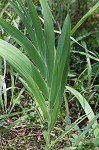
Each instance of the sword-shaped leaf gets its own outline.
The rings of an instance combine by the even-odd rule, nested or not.
[[[71,28],[70,19],[69,15],[68,15],[65,20],[63,27],[62,32],[59,39],[56,55],[55,62],[55,64],[53,78],[51,90],[50,97],[50,109],[52,109],[54,105],[58,92],[59,88],[61,91],[61,87],[62,86],[65,87],[64,86],[60,84],[62,84],[62,79],[63,81],[62,77],[63,77],[65,78],[66,77],[67,77],[68,69],[68,65],[70,49],[70,34]],[[65,73],[65,77],[63,76],[64,72],[65,71]],[[64,79],[64,83],[65,83],[65,79]],[[63,90],[64,88],[62,90],[62,92],[63,94]],[[65,69],[67,70],[65,70],[64,69]]]
[[[37,40],[38,46],[39,52],[40,50],[41,55],[43,58],[44,60],[46,57],[46,51],[45,42],[43,34],[42,28],[39,17],[38,16],[37,12],[33,3],[32,0],[27,0],[28,8],[29,6],[29,11],[31,18],[32,22],[35,32]]]
[[[22,78],[26,81],[33,92],[34,95],[36,92],[36,96],[37,96],[37,92],[39,98],[35,97],[40,105],[42,105],[39,107],[45,107],[42,109],[46,109],[44,100],[45,99],[41,96],[42,92],[46,99],[47,97],[48,99],[48,88],[45,82],[41,76],[38,70],[37,69],[29,59],[19,50],[10,44],[2,40],[0,40],[0,57],[5,57],[7,61],[19,74]],[[40,97],[44,99],[42,101],[40,98]],[[43,104],[44,102],[44,106],[42,106]]]
[[[72,88],[68,86],[65,87],[68,89],[74,96],[75,94],[75,96],[81,105],[85,112],[90,122],[91,122],[91,121],[95,116],[93,111],[87,101],[79,92]],[[97,119],[92,126],[94,130],[94,134],[96,138],[97,137],[99,136],[99,128],[96,127],[98,126]]]
[[[27,29],[27,33],[28,32],[33,44],[37,49],[38,47],[36,39],[35,34],[35,33],[31,25],[31,22],[29,22],[28,18],[25,17],[25,16],[19,8],[15,0],[14,2],[10,0],[9,1],[11,6],[17,14],[18,14],[21,19],[21,20],[26,28]],[[25,6],[24,5],[24,7],[25,7]]]
[[[77,29],[81,26],[82,23],[90,16],[98,9],[99,5],[99,1],[86,13],[80,20],[74,27],[71,32],[71,35],[73,35]]]
[[[55,44],[54,33],[54,29],[53,25],[51,12],[50,12],[48,4],[46,0],[40,0],[40,1],[42,8],[44,20],[44,31],[46,46],[46,58],[48,70],[47,80],[50,88],[50,85],[51,87],[53,72],[54,63],[55,51],[55,47],[54,49]]]
[[[33,45],[26,37],[25,35],[16,28],[9,23],[4,20],[0,18],[0,25],[11,35],[12,35],[19,45],[26,51],[28,55],[37,66],[43,76],[46,77],[46,68],[45,63],[41,57],[40,56],[37,50]]]

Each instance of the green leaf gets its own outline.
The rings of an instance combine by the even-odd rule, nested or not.
[[[77,29],[81,26],[82,23],[90,16],[98,9],[99,5],[99,1],[86,13],[80,20],[74,27],[71,32],[71,35],[73,35]]]
[[[69,63],[70,47],[70,27],[71,29],[70,19],[69,15],[68,15],[65,20],[63,27],[62,32],[59,39],[57,50],[55,62],[54,72],[53,76],[53,80],[51,89],[50,98],[50,108],[52,108],[55,102],[57,95],[56,93],[58,93],[58,91],[61,87],[62,85],[62,89],[61,91],[63,95],[64,89],[64,85],[66,81],[66,76],[67,78],[69,64],[68,61]]]
[[[51,117],[51,121],[50,128],[49,127],[50,133],[54,127],[55,123],[56,123],[57,117],[59,113],[62,102],[62,98],[63,94],[61,93],[61,89],[59,89],[58,92],[55,103],[53,110],[50,110]]]
[[[99,62],[99,58],[93,56],[87,53],[83,52],[72,51],[75,53],[79,53],[77,54],[83,55],[90,58],[91,59],[92,59]]]
[[[75,96],[81,105],[85,112],[90,122],[91,122],[91,121],[95,116],[93,111],[87,101],[79,92],[72,88],[68,86],[66,86],[67,89],[72,93],[74,94],[72,95],[76,95]],[[97,127],[98,125],[96,120],[92,126],[94,130],[94,133],[95,137],[99,136],[99,129]]]
[[[42,8],[44,19],[44,31],[46,46],[46,58],[48,70],[47,79],[49,86],[50,87],[52,82],[53,70],[54,65],[55,49],[54,47],[55,45],[54,33],[54,29],[53,25],[51,11],[50,13],[49,7],[46,0],[40,0],[40,1]]]
[[[12,66],[27,83],[29,87],[33,93],[32,93],[34,96],[42,111],[44,116],[47,120],[49,119],[49,115],[48,113],[46,104],[43,95],[42,97],[42,92],[46,98],[47,96],[48,98],[48,89],[46,84],[42,78],[39,72],[36,68],[31,62],[23,53],[13,46],[6,42],[2,40],[0,40],[0,55],[1,57],[5,57],[7,62]]]
[[[43,58],[44,60],[46,57],[46,51],[45,42],[44,38],[41,24],[36,10],[34,5],[32,1],[33,0],[27,0],[27,3],[28,5],[31,18],[35,31],[38,45],[38,48],[41,54],[41,55]]]
[[[76,126],[86,118],[86,116],[84,116],[80,118],[70,125],[66,130],[67,131],[63,131],[62,133],[58,138],[51,142],[51,145],[50,143],[49,147],[53,146],[58,142],[68,133]],[[79,139],[75,140],[76,144],[75,142],[73,146],[75,147],[79,145],[77,144],[82,140],[83,136],[87,133],[90,128],[99,117],[99,114],[97,114],[91,121],[90,123],[86,128],[82,134],[81,134]],[[68,149],[66,148],[65,148],[66,150]],[[71,148],[69,149],[71,150]]]
[[[17,1],[21,8],[24,14],[28,20],[31,25],[31,19],[25,6],[24,7],[24,2],[23,4],[22,0],[17,0]]]
[[[39,70],[40,70],[42,75],[45,77],[46,77],[46,68],[45,63],[44,63],[42,58],[40,56],[37,50],[32,44],[24,35],[22,32],[21,32],[16,28],[9,23],[4,20],[0,18],[0,24],[8,33],[12,35],[19,45],[26,51],[28,55],[33,61],[37,66]]]
[[[83,138],[90,128],[99,117],[99,114],[97,114],[90,122],[89,124],[85,129],[81,135],[76,139],[74,144],[72,145],[77,146],[78,146],[79,143]],[[97,125],[97,129],[98,131],[98,127]]]
[[[81,117],[75,121],[75,122],[70,125],[69,126],[66,130],[67,131],[63,131],[61,135],[59,137],[52,141],[50,145],[49,146],[49,147],[53,146],[63,138],[65,138],[63,137],[67,134],[76,126],[86,118],[86,116],[83,116]]]
[[[1,12],[0,12],[0,19],[3,15],[4,14],[8,6],[9,6],[9,2],[7,2],[3,9],[1,10]],[[0,3],[0,6],[1,6],[1,3]],[[1,9],[1,8],[0,9]]]
[[[27,28],[27,30],[32,41],[34,46],[37,48],[38,48],[36,39],[35,34],[35,33],[32,28],[31,24],[28,19],[28,18],[25,17],[25,16],[19,8],[17,4],[16,5],[16,1],[12,2],[14,1],[9,0],[11,6],[14,10],[19,16],[21,19],[21,20],[26,28]],[[24,5],[24,7],[25,7],[25,6]]]
[[[57,119],[58,113],[59,113],[62,102],[63,99],[62,99],[65,86],[68,74],[69,59],[69,57],[70,53],[68,53],[67,60],[66,61],[64,70],[61,84],[61,91],[59,88],[58,94],[56,98],[56,99],[53,111],[52,115],[50,130],[52,130],[54,126]]]
[[[52,114],[51,119],[50,131],[52,130],[54,126],[57,119],[58,113],[59,113],[62,102],[62,99],[64,91],[65,86],[68,73],[69,64],[70,54],[70,25],[71,27],[70,22],[70,20],[69,15],[68,15],[65,20],[63,27],[62,32],[59,39],[57,51],[56,56],[54,72],[52,85],[51,90],[50,97],[50,101],[49,105],[50,113]]]

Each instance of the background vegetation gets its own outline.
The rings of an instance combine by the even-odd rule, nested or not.
[[[32,33],[28,24],[32,24],[31,17],[32,19],[32,11],[30,3],[23,0],[24,4],[23,8],[20,0],[14,1],[0,0],[0,45],[0,65],[0,149],[12,149],[20,150],[24,149],[28,150],[43,149],[55,149],[66,150],[70,149],[85,150],[99,150],[99,51],[99,4],[98,0],[86,0],[88,1],[80,0],[49,0],[49,9],[37,0],[32,1],[34,4],[41,21],[41,26],[49,36],[50,40],[45,37],[46,46],[48,44],[48,49],[53,48],[54,52],[54,45],[58,50],[57,45],[59,44],[67,49],[65,55],[61,49],[62,55],[56,55],[61,58],[58,62],[61,69],[59,78],[55,77],[52,83],[52,98],[47,98],[47,88],[45,84],[48,79],[48,89],[50,86],[51,77],[46,78],[44,73],[47,71],[42,67],[41,69],[42,61],[39,63],[35,62],[36,53],[34,57],[28,52],[28,47],[31,48],[32,44],[24,37],[27,37],[30,41],[34,40],[30,33]],[[28,62],[33,59],[33,66],[35,63],[38,68],[33,68],[35,71],[33,78],[37,84],[36,93],[39,93],[38,86],[43,94],[45,102],[41,104],[39,100],[35,102],[35,95],[32,90],[34,88],[32,84],[32,72],[25,72],[27,76],[24,76],[24,72],[29,66]],[[67,82],[64,82],[66,86],[63,93],[63,101],[59,105],[60,107],[56,108],[53,104],[53,90],[57,95],[60,81],[63,86],[63,82],[56,79],[60,79],[67,75],[68,74]],[[66,16],[69,12],[71,21],[70,54],[70,65],[68,64],[69,58],[68,46],[69,40],[69,27],[66,23],[70,19],[65,20]],[[39,43],[39,50],[41,46],[41,57],[43,58],[42,46],[44,49],[44,46],[40,40],[42,32],[40,31],[36,33]],[[53,59],[49,59],[48,66],[51,74],[54,74],[51,71],[53,63]],[[62,71],[63,64],[61,60],[66,61],[69,68],[67,71],[64,67]],[[28,21],[28,23],[20,13],[16,7],[15,9],[14,2],[22,12]],[[47,116],[47,109],[46,105],[50,107],[49,111],[52,122],[49,121],[49,113]],[[35,31],[38,31],[36,28],[40,29],[37,25],[39,23],[36,17],[37,24],[33,24]],[[26,65],[25,65],[26,60],[23,54],[30,57]],[[64,38],[65,37],[67,42],[59,41],[60,37]],[[12,57],[16,64],[15,65],[10,61],[10,57]],[[15,47],[11,47],[6,42],[2,41],[4,40],[13,45]],[[18,32],[20,30],[25,36],[21,36]],[[48,13],[43,14],[42,15],[42,6],[44,11]],[[10,24],[16,27],[18,31],[14,29]],[[64,69],[65,76],[61,76]],[[18,66],[22,60],[23,62],[20,67]],[[38,74],[39,70],[43,78]],[[54,33],[53,30],[52,21],[54,25]],[[30,11],[30,16],[26,12]],[[81,18],[81,23],[77,24]],[[53,42],[54,38],[55,38],[55,46]],[[48,15],[50,11],[52,16]],[[7,25],[6,21],[11,23]],[[54,117],[54,112],[57,115]],[[28,44],[26,46],[26,39]],[[14,53],[11,52],[13,48]],[[30,85],[28,88],[27,83]],[[52,35],[55,33],[55,37]],[[53,115],[51,111],[54,111]],[[48,53],[49,58],[50,52]]]

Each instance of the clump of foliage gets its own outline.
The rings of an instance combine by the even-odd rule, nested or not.
[[[79,92],[72,88],[66,85],[66,89],[70,91],[78,100],[86,114],[79,118],[73,123],[69,124],[65,131],[62,132],[56,139],[52,140],[51,135],[53,129],[55,129],[55,124],[62,105],[63,95],[64,95],[64,100],[66,98],[64,94],[66,82],[67,81],[67,77],[69,73],[70,51],[70,38],[75,42],[75,38],[71,37],[84,21],[96,10],[99,5],[99,2],[87,13],[83,17],[74,27],[71,31],[71,24],[69,15],[68,13],[65,20],[56,46],[55,40],[55,36],[53,24],[52,17],[48,4],[46,0],[40,0],[41,5],[43,14],[43,19],[41,19],[44,23],[44,28],[42,31],[42,25],[40,21],[39,17],[32,0],[26,0],[26,4],[28,7],[28,11],[26,8],[22,0],[13,1],[15,0],[9,0],[10,4],[16,13],[20,18],[25,28],[26,35],[8,22],[1,18],[0,19],[0,24],[14,39],[18,43],[18,47],[22,47],[20,50],[14,46],[1,39],[0,40],[0,57],[4,59],[4,63],[5,65],[5,61],[12,67],[11,74],[15,74],[13,72],[18,72],[18,77],[24,86],[19,93],[15,101],[10,103],[9,112],[8,117],[10,117],[15,104],[19,104],[21,100],[21,96],[25,89],[26,88],[28,92],[31,97],[35,102],[35,106],[37,109],[39,115],[39,121],[42,131],[45,142],[44,148],[45,150],[55,148],[55,144],[63,138],[76,126],[83,120],[84,120],[87,116],[90,122],[89,124],[79,136],[74,136],[73,139],[72,148],[77,148],[78,145],[82,146],[81,140],[84,138],[91,126],[94,131],[94,136],[95,138],[93,142],[94,145],[97,145],[97,141],[99,134],[97,119],[99,115],[94,115],[93,111],[87,101]],[[1,94],[0,106],[3,112],[7,107],[6,90],[5,77],[5,71],[4,74],[1,78],[1,92],[4,96],[4,101]],[[20,118],[13,123],[8,128],[9,130],[13,126],[18,122],[24,121],[27,117],[27,116]],[[1,115],[1,119],[5,119],[8,115]],[[88,83],[90,86],[90,77]],[[12,91],[12,99],[13,97],[13,89]],[[6,67],[4,66],[4,72]],[[11,80],[14,80],[13,76]],[[32,117],[28,115],[31,119]],[[90,67],[89,72],[90,74]]]

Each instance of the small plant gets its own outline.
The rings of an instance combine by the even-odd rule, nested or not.
[[[61,34],[58,41],[58,45],[55,47],[55,38],[52,17],[48,4],[46,0],[40,0],[41,5],[44,19],[44,31],[42,30],[42,26],[38,15],[32,0],[26,0],[28,6],[28,10],[24,7],[24,3],[20,0],[15,1],[9,0],[10,4],[19,16],[24,25],[29,36],[28,38],[20,31],[9,23],[4,20],[0,17],[0,24],[15,40],[21,47],[23,53],[19,49],[3,40],[0,40],[0,57],[4,57],[9,65],[20,75],[23,80],[21,80],[24,86],[29,92],[31,96],[35,101],[37,106],[39,106],[39,111],[43,119],[42,129],[44,138],[46,142],[45,150],[49,149],[63,137],[71,130],[80,122],[85,118],[85,116],[79,119],[73,124],[59,137],[54,141],[50,142],[50,134],[54,127],[59,113],[62,102],[66,82],[68,74],[70,57],[70,35],[74,33],[77,29],[86,19],[92,12],[94,12],[97,7],[95,6],[89,14],[85,15],[80,22],[76,25],[71,32],[71,26],[69,14],[67,16],[64,22]],[[97,118],[93,113],[85,99],[83,101],[83,97],[70,87],[66,88],[71,91],[78,99],[82,98],[81,104],[85,111],[88,116],[87,109],[88,107],[92,115],[88,118],[93,121],[90,126],[94,124],[93,128],[97,127],[97,122],[95,122]],[[84,105],[85,103],[87,106],[87,108]],[[95,132],[96,134],[96,129]]]
[[[5,30],[11,34],[24,50],[27,53],[28,57],[25,55],[23,53],[13,46],[2,40],[0,40],[1,51],[0,54],[1,56],[6,58],[6,60],[19,74],[25,81],[27,83],[26,87],[29,91],[39,106],[40,112],[42,111],[42,116],[44,121],[44,125],[46,122],[46,131],[45,128],[45,124],[43,127],[44,131],[43,131],[46,142],[46,146],[50,144],[50,133],[52,130],[55,124],[60,108],[62,102],[62,98],[64,91],[66,81],[67,77],[69,64],[70,50],[70,33],[71,31],[70,18],[68,14],[67,16],[63,26],[62,33],[60,36],[57,48],[55,48],[55,40],[53,24],[50,11],[49,10],[48,5],[46,0],[42,1],[43,0],[40,1],[42,8],[44,19],[44,33],[42,30],[41,24],[38,16],[34,6],[32,2],[32,0],[27,1],[29,12],[29,14],[27,11],[22,2],[18,0],[17,2],[10,1],[11,5],[20,17],[24,24],[27,29],[27,31],[29,34],[31,40],[27,39],[27,38],[24,34],[14,27],[9,23],[8,23],[2,19],[0,19],[0,23],[5,29]],[[19,4],[22,10],[22,12],[18,7]]]

